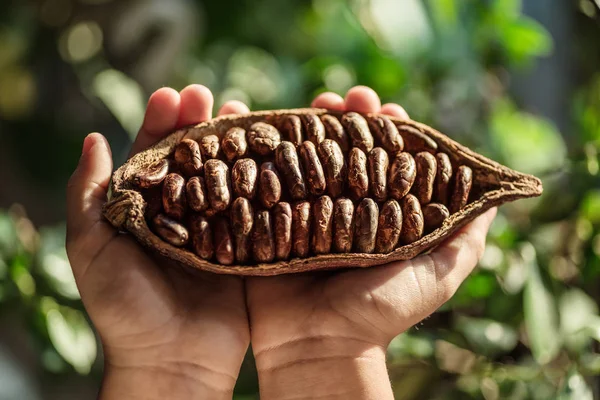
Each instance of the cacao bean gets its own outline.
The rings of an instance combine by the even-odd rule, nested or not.
[[[444,221],[449,217],[450,213],[448,209],[443,204],[435,203],[430,203],[422,208],[424,220],[425,233],[429,233],[442,226]]]
[[[341,119],[342,124],[346,129],[352,140],[352,147],[358,147],[366,153],[368,154],[374,147],[374,139],[369,129],[368,123],[363,116],[355,112],[347,112]]]
[[[203,164],[199,145],[196,141],[189,139],[183,139],[176,145],[174,153],[174,158],[175,162],[183,173],[187,176],[194,176],[200,174]]]
[[[339,197],[343,192],[347,174],[347,169],[346,167],[343,153],[339,145],[334,140],[326,139],[318,146],[318,154],[325,173],[326,185],[328,194],[333,198]]]
[[[286,202],[280,202],[273,209],[275,239],[275,256],[277,260],[287,260],[290,255],[292,247],[292,210],[290,204]]]
[[[387,201],[383,206],[379,215],[376,244],[375,251],[378,253],[389,253],[395,249],[400,237],[403,221],[403,217],[401,208],[398,202],[392,199]]]
[[[203,259],[208,260],[212,259],[214,252],[214,245],[211,225],[205,217],[200,215],[194,215],[190,220],[190,229],[192,237],[192,246],[194,253]]]
[[[232,229],[234,237],[235,253],[235,258],[238,263],[242,264],[248,262],[252,254],[251,249],[252,240],[251,235],[254,223],[254,215],[252,206],[249,200],[244,197],[238,197],[233,202],[231,208],[231,213]]]
[[[438,147],[437,143],[425,133],[416,128],[406,124],[399,124],[397,127],[404,140],[405,147],[405,151],[415,154],[422,151],[426,151],[435,154]]]
[[[229,265],[233,264],[235,259],[234,254],[234,249],[232,236],[230,226],[228,220],[224,218],[216,218],[213,223],[214,229],[215,254],[218,262],[224,265]]]
[[[449,185],[453,174],[453,168],[450,159],[446,153],[436,153],[437,167],[437,171],[436,175],[435,184],[434,196],[437,202],[443,204],[447,204],[448,198]]]
[[[153,219],[153,225],[155,230],[160,237],[172,245],[177,247],[181,247],[187,244],[189,238],[189,234],[186,228],[182,224],[162,214],[158,214]]]
[[[350,253],[353,245],[354,227],[354,205],[351,200],[344,198],[338,198],[334,205],[334,218],[333,222],[334,240],[334,251],[341,253]]]
[[[350,139],[348,135],[344,129],[340,121],[335,117],[331,115],[326,114],[321,116],[321,120],[325,128],[326,134],[326,138],[330,139],[338,143],[343,152],[346,152],[350,150]]]
[[[356,200],[362,199],[368,195],[369,183],[367,168],[367,158],[365,154],[361,149],[354,147],[351,151],[349,156],[348,177],[348,184],[352,197]]]
[[[325,195],[318,198],[315,202],[313,208],[313,249],[316,254],[326,254],[330,252],[332,243],[333,210],[334,206],[333,202],[330,197]]]
[[[263,122],[255,122],[250,128],[247,134],[248,146],[254,152],[259,155],[266,156],[274,152],[281,142],[280,133],[274,126]]]
[[[199,144],[202,155],[205,159],[213,159],[217,158],[219,153],[220,147],[220,142],[218,136],[214,135],[209,135],[202,137]]]
[[[231,178],[233,190],[236,196],[252,199],[255,196],[258,171],[256,163],[253,159],[246,158],[244,159],[240,159],[236,161],[232,169]]]
[[[135,185],[141,188],[151,188],[156,186],[163,182],[169,171],[169,162],[166,158],[162,160],[158,161],[146,169],[140,171],[134,175],[133,180]]]
[[[187,203],[192,210],[198,212],[205,211],[208,207],[208,201],[206,197],[206,189],[204,179],[203,177],[195,176],[190,178],[186,186],[186,191]]]
[[[256,212],[254,231],[253,249],[254,259],[259,262],[264,263],[270,263],[275,257],[275,243],[272,228],[270,214],[268,210],[264,210]]]
[[[387,197],[387,177],[389,162],[388,154],[381,147],[376,147],[369,153],[368,162],[369,170],[368,168],[369,175],[368,179],[370,183],[372,197],[378,202],[384,201]]]
[[[449,209],[451,214],[453,214],[457,212],[467,205],[472,184],[473,174],[470,167],[463,165],[459,167],[455,176],[453,191],[451,196]]]
[[[299,146],[303,142],[302,131],[302,123],[299,117],[295,115],[290,115],[285,117],[282,127],[283,132],[287,134],[287,140],[291,142],[295,147]]]
[[[413,194],[408,194],[400,201],[403,217],[402,230],[400,240],[403,244],[410,244],[418,240],[422,237],[424,229],[424,220],[422,210],[418,200]]]
[[[371,198],[364,198],[356,209],[355,224],[355,236],[354,241],[355,251],[359,253],[372,253],[375,249],[379,212],[377,204]]]
[[[322,122],[318,116],[313,114],[305,114],[302,118],[306,134],[308,140],[312,142],[317,146],[324,140],[326,135],[324,126]]]
[[[317,150],[313,142],[309,141],[305,141],[298,147],[300,158],[302,161],[305,179],[310,193],[314,195],[320,195],[325,192],[326,184],[323,168],[317,154]]]
[[[386,116],[382,115],[378,116],[374,116],[370,121],[371,130],[374,136],[379,142],[384,149],[393,154],[395,154],[403,151],[404,147],[404,141],[395,124]]]
[[[170,173],[166,177],[163,183],[162,199],[163,203],[163,208],[167,216],[177,220],[181,220],[186,212],[185,179],[181,175],[174,173]]]
[[[414,157],[415,161],[417,174],[412,190],[415,195],[421,204],[421,205],[425,205],[431,202],[437,169],[437,164],[435,156],[427,152],[420,152]]]
[[[261,203],[265,208],[269,209],[279,202],[282,192],[282,188],[279,176],[274,164],[271,162],[266,162],[261,165],[261,172],[259,178],[259,199]]]
[[[208,200],[212,209],[218,212],[227,209],[230,203],[231,199],[230,189],[229,170],[228,166],[222,161],[217,159],[211,159],[206,161],[204,168],[205,176],[205,182]]]
[[[246,131],[242,128],[238,127],[233,127],[227,131],[223,138],[221,146],[222,150],[228,161],[232,161],[243,157],[246,155],[247,151]]]
[[[310,250],[310,236],[311,214],[311,207],[309,201],[303,201],[294,204],[292,210],[292,238],[293,242],[292,249],[294,255],[303,258],[307,256]]]
[[[298,200],[305,199],[307,195],[306,187],[295,146],[291,142],[283,141],[277,148],[275,161],[277,169],[283,176],[292,199]]]
[[[408,194],[416,178],[417,173],[416,170],[416,164],[414,159],[408,152],[402,152],[397,155],[393,161],[389,169],[389,177],[388,181],[389,193],[392,198],[399,200]]]

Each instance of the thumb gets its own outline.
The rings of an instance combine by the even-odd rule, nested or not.
[[[70,179],[67,188],[67,244],[87,232],[98,222],[102,220],[102,206],[106,200],[106,196],[112,170],[112,159],[110,147],[104,136],[98,133],[91,133],[84,140],[82,152],[77,168]]]

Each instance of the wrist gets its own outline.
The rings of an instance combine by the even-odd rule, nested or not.
[[[303,398],[350,399],[394,399],[386,368],[385,347],[357,339],[333,337],[313,337],[289,342],[273,348],[255,352],[262,400],[296,398],[301,394]]]
[[[219,373],[203,366],[184,363],[175,363],[159,365],[133,366],[116,366],[105,363],[104,375],[99,397],[100,400],[111,400],[115,399],[124,400],[156,400],[168,398],[174,400],[196,398],[225,399],[231,399],[235,382],[223,385],[223,376]]]

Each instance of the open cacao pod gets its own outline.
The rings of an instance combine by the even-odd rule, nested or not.
[[[538,196],[542,193],[541,181],[535,177],[517,172],[477,154],[424,124],[376,114],[345,113],[322,109],[294,109],[256,112],[244,115],[228,115],[176,131],[152,147],[134,156],[113,174],[110,196],[103,214],[117,228],[131,233],[144,246],[184,265],[216,273],[246,275],[272,275],[349,267],[368,267],[411,258],[432,248],[470,221],[490,208],[517,199]]]

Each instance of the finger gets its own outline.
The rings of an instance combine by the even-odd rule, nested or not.
[[[183,126],[195,124],[208,120],[212,117],[212,113],[214,100],[212,93],[208,88],[202,85],[195,84],[186,87],[180,92],[181,98],[181,105],[179,117],[178,126]]]
[[[67,244],[79,242],[93,229],[100,229],[95,236],[95,241],[100,244],[103,239],[111,237],[113,232],[107,224],[97,224],[103,220],[102,213],[102,207],[105,201],[112,170],[112,158],[109,145],[104,136],[98,133],[92,133],[85,138],[81,157],[78,166],[69,181],[67,188]]]
[[[132,146],[130,156],[150,146],[175,129],[179,115],[181,98],[178,92],[170,88],[161,88],[152,94],[148,102],[143,124]]]
[[[355,86],[348,91],[345,98],[345,109],[348,111],[354,111],[364,113],[378,113],[381,109],[381,102],[376,92],[371,88],[364,86]]]
[[[384,114],[396,117],[403,119],[409,119],[409,115],[408,114],[403,107],[397,104],[393,103],[386,103],[388,104],[384,104],[381,108],[381,113]]]
[[[312,102],[311,107],[319,108],[323,108],[331,110],[344,111],[345,107],[345,103],[343,98],[337,94],[332,92],[326,92],[318,95]]]
[[[230,114],[246,114],[250,112],[250,111],[247,105],[240,101],[232,100],[233,101],[228,101],[222,105],[218,112],[218,116]]]

